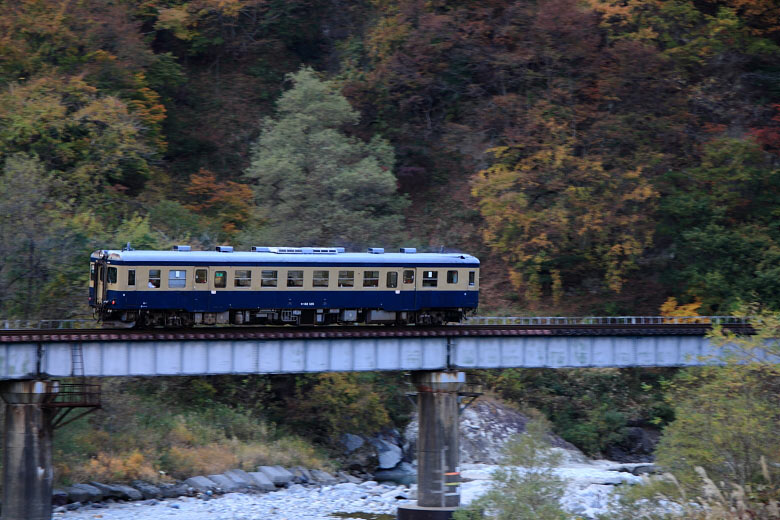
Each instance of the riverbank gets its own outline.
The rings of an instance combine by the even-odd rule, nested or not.
[[[134,502],[119,502],[109,501],[86,506],[70,511],[60,508],[54,514],[54,519],[73,520],[136,520],[140,517],[149,520],[335,520],[344,518],[343,513],[350,514],[349,518],[375,520],[377,515],[395,515],[398,505],[415,503],[417,487],[370,481],[360,483],[344,483],[320,486],[295,484],[269,493],[229,493],[221,496],[208,493],[168,499],[156,499]],[[612,493],[616,486],[638,484],[642,479],[636,474],[645,472],[650,466],[643,464],[621,464],[608,461],[593,461],[583,460],[568,462],[554,471],[566,482],[567,490],[562,505],[573,517],[590,518],[609,512]],[[462,464],[464,482],[461,488],[462,503],[466,505],[480,496],[490,487],[491,474],[498,466],[483,464]]]

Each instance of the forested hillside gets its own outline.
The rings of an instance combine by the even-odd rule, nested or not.
[[[777,225],[780,178],[780,8],[774,0],[485,0],[481,1],[201,0],[0,0],[0,314],[4,317],[61,317],[85,313],[86,255],[100,247],[169,247],[172,243],[254,245],[261,243],[339,245],[351,247],[409,245],[467,250],[483,257],[486,308],[510,307],[516,312],[595,313],[653,313],[672,295],[682,303],[702,302],[699,313],[727,312],[740,298],[780,305],[780,229]]]

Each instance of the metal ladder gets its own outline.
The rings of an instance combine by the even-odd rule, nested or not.
[[[71,356],[72,360],[71,373],[71,377],[78,377],[82,379],[82,383],[85,380],[83,354],[81,342],[78,343],[74,343],[71,347]]]

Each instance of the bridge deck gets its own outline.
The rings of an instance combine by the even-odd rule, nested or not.
[[[419,327],[223,328],[180,330],[33,330],[0,332],[0,379],[23,379],[38,375],[65,377],[76,375],[95,376],[175,375],[320,372],[326,371],[437,370],[479,368],[538,367],[564,368],[569,367],[685,366],[706,363],[701,357],[719,354],[705,337],[709,324],[616,324],[608,325],[464,326],[428,328]],[[80,352],[78,362],[74,364],[74,352]],[[749,333],[745,325],[734,326]]]

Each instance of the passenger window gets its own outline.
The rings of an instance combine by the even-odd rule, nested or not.
[[[329,287],[329,272],[322,270],[315,270],[313,273],[313,287]]]
[[[277,287],[278,272],[274,270],[262,270],[261,273],[261,287]]]
[[[226,281],[227,277],[226,275],[226,271],[216,271],[214,275],[214,288],[226,288]]]
[[[136,282],[135,275],[135,269],[131,269],[129,270],[128,271],[128,283],[127,281],[128,286],[135,286]]]
[[[195,283],[198,284],[207,283],[207,273],[208,273],[207,269],[197,269],[195,272]]]
[[[475,271],[469,271],[469,286],[474,286],[475,284]]]
[[[107,282],[110,284],[115,284],[117,281],[117,268],[115,267],[109,267],[108,269],[107,278]]]
[[[447,271],[447,283],[452,284],[457,284],[458,282],[458,271],[454,270],[451,270]]]
[[[379,271],[365,271],[363,279],[363,287],[379,287]]]
[[[388,289],[389,288],[395,288],[397,287],[398,279],[398,273],[396,272],[388,272],[387,274],[387,278],[386,280]]]
[[[414,283],[414,270],[405,270],[403,273],[403,283],[406,284],[410,284]]]
[[[168,288],[184,288],[186,285],[186,271],[182,270],[169,270],[169,275]]]
[[[234,287],[251,287],[251,270],[236,270],[234,278]]]
[[[437,287],[438,277],[438,271],[423,271],[423,280],[422,287]]]
[[[303,270],[292,270],[287,272],[287,287],[303,287]]]
[[[158,269],[149,269],[148,286],[150,288],[160,288],[160,281],[161,271]]]
[[[339,271],[338,283],[338,287],[354,287],[354,271]]]

